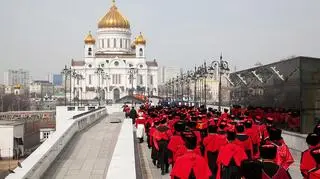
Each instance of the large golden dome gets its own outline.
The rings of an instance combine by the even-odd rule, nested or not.
[[[118,9],[115,4],[115,1],[113,0],[113,4],[110,9],[108,13],[100,19],[99,23],[98,24],[98,28],[121,28],[130,29],[130,24],[126,17],[123,16],[118,10]]]
[[[90,44],[94,45],[96,41],[95,40],[91,34],[90,30],[89,33],[85,39],[84,40],[85,44]]]
[[[136,45],[141,44],[142,45],[146,45],[146,41],[143,36],[141,32],[140,31],[140,35],[136,38],[134,42],[135,42]]]

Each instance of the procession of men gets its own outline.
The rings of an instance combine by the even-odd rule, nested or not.
[[[277,124],[279,119],[273,116],[268,115],[268,110],[261,110],[261,108],[245,108],[235,107],[230,110],[226,109],[222,112],[211,108],[187,106],[153,106],[146,104],[137,108],[137,112],[131,112],[137,115],[135,116],[130,115],[135,126],[138,140],[141,143],[146,142],[151,152],[150,157],[155,168],[159,168],[159,174],[164,175],[169,174],[172,179],[280,179],[290,179],[289,170],[294,161],[289,149],[282,137],[282,131]],[[306,139],[309,149],[302,153],[300,165],[301,174],[304,179],[313,179],[320,178],[320,125],[316,125],[313,133],[309,134]],[[129,112],[128,105],[126,111]]]

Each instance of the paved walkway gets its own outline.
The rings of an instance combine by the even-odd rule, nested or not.
[[[59,179],[105,179],[107,172],[112,156],[118,137],[121,126],[122,123],[110,123],[110,119],[123,119],[123,113],[114,113],[99,121],[91,127],[77,134],[73,138],[64,150],[45,174],[43,178],[48,179],[56,178]]]
[[[151,157],[151,151],[147,146],[146,142],[139,144],[140,156],[142,158],[141,161],[143,168],[143,179],[170,179],[170,175],[168,174],[162,176],[160,170],[155,166],[153,164],[150,155]],[[291,175],[292,179],[302,179],[302,178],[299,167],[300,157],[301,153],[299,152],[291,151],[293,156],[295,160],[295,163],[291,165],[289,171]]]

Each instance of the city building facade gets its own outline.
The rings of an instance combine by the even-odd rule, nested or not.
[[[4,84],[7,86],[21,85],[25,87],[26,88],[28,87],[31,81],[31,77],[29,71],[22,69],[15,70],[11,69],[7,70],[9,71],[4,72]]]
[[[158,77],[158,84],[161,85],[162,85],[169,81],[170,79],[175,78],[183,72],[183,69],[178,67],[168,66],[161,66],[160,68],[159,66]]]
[[[30,96],[34,98],[38,98],[51,97],[54,93],[54,88],[53,84],[48,81],[42,80],[36,80],[31,83],[29,89]]]
[[[105,16],[102,17],[98,23],[98,27],[96,40],[90,32],[85,39],[84,52],[84,60],[77,61],[72,59],[71,66],[71,81],[70,83],[72,87],[71,93],[72,99],[76,99],[93,100],[98,98],[106,101],[107,99],[115,101],[130,94],[131,91],[136,94],[148,94],[157,95],[158,91],[158,75],[158,64],[156,60],[147,60],[146,49],[146,41],[141,33],[132,42],[132,34],[130,28],[130,24],[126,17],[121,14],[115,4],[115,1]]]

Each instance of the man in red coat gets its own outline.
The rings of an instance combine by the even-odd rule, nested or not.
[[[280,129],[275,128],[271,128],[269,131],[270,137],[270,143],[276,146],[277,148],[277,154],[275,159],[275,163],[282,167],[286,170],[288,170],[290,165],[295,162],[288,147],[284,142],[281,136],[282,130]]]
[[[313,157],[317,164],[317,166],[313,169],[308,172],[308,179],[319,179],[320,177],[320,147],[317,147],[311,150],[311,152],[312,157]]]
[[[192,130],[188,132],[184,132],[182,133],[182,137],[185,143],[188,150],[184,155],[178,158],[170,174],[171,178],[172,179],[187,179],[191,178],[202,179],[208,179],[212,175],[207,163],[203,157],[196,152],[195,151],[195,150],[197,146],[197,138]]]
[[[229,115],[228,112],[229,110],[225,108],[224,111],[224,113],[220,115],[222,116],[219,118],[223,119],[227,119]]]
[[[262,122],[262,117],[260,116],[256,116],[255,118],[255,122],[258,127],[260,139],[261,143],[264,143],[269,137],[269,133],[268,133],[266,125]]]
[[[157,165],[158,168],[160,168],[160,163],[156,161],[158,161],[158,152],[155,146],[154,141],[154,134],[157,129],[158,125],[159,127],[160,122],[158,118],[154,118],[154,120],[153,124],[150,129],[149,134],[149,140],[148,142],[151,147],[151,158],[154,165]]]
[[[168,173],[169,169],[169,157],[168,144],[170,139],[172,135],[172,133],[170,129],[166,124],[167,120],[165,118],[160,121],[160,124],[156,129],[153,135],[154,144],[156,149],[158,152],[158,160],[160,164],[161,171],[161,175],[165,175],[165,173]]]
[[[212,173],[211,179],[216,179],[217,169],[218,168],[216,164],[217,163],[217,159],[220,148],[228,143],[225,135],[218,135],[217,132],[217,126],[213,125],[209,125],[208,128],[208,136],[204,138],[203,143],[205,151],[204,153],[205,158],[208,163],[210,169]]]
[[[229,178],[236,179],[241,179],[241,173],[240,168],[242,161],[247,159],[248,158],[243,147],[240,146],[234,143],[236,139],[236,133],[234,129],[230,129],[227,133],[227,138],[229,143],[224,146],[221,147],[218,155],[217,162],[218,169],[217,174],[217,179],[231,179]]]
[[[253,157],[253,143],[251,137],[249,136],[245,133],[245,129],[244,125],[240,122],[236,124],[236,132],[237,130],[236,141],[235,139],[234,143],[239,145],[239,146],[243,147],[247,155],[248,159],[252,159]]]
[[[171,138],[168,145],[168,149],[171,151],[172,155],[172,166],[174,166],[175,161],[176,163],[177,158],[183,155],[187,150],[185,146],[184,140],[182,139],[181,134],[185,129],[185,122],[183,121],[179,121],[174,124],[174,126],[175,132]]]
[[[277,164],[274,161],[277,155],[277,146],[270,144],[266,144],[268,145],[262,145],[260,148],[260,153],[262,160],[262,179],[291,179],[291,177],[288,171]]]
[[[253,149],[253,158],[255,159],[259,158],[259,152],[260,138],[259,133],[258,126],[254,125],[253,127],[252,123],[253,124],[251,120],[246,120],[244,124],[245,128],[246,128],[245,133],[246,134],[252,139]]]
[[[145,117],[141,116],[140,116],[135,120],[136,134],[137,138],[138,138],[140,143],[142,143],[144,139],[145,125],[146,120]]]
[[[313,158],[310,152],[311,152],[311,150],[315,148],[320,146],[319,143],[320,142],[319,137],[317,134],[311,133],[310,135],[309,133],[306,139],[307,145],[308,143],[309,148],[303,152],[302,152],[301,156],[300,165],[300,169],[302,176],[306,179],[307,179],[308,175],[308,171],[316,167],[316,162]]]

